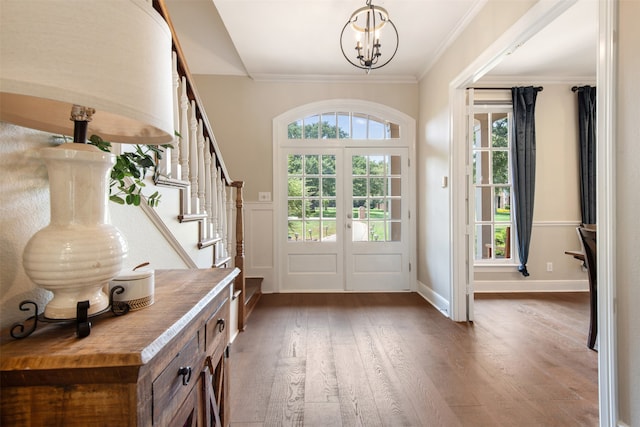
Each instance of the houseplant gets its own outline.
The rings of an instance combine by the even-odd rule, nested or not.
[[[161,159],[165,148],[172,148],[171,144],[158,145],[134,145],[135,150],[131,152],[126,152],[116,155],[116,162],[112,168],[110,177],[109,198],[114,203],[138,206],[144,198],[150,207],[156,207],[159,203],[161,196],[158,191],[148,196],[144,195],[142,191],[145,186],[144,178],[149,170],[153,171],[154,175],[158,173],[156,162]],[[89,143],[106,152],[111,152],[111,143],[104,140],[98,135],[92,135],[89,139]]]

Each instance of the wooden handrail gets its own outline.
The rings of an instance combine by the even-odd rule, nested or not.
[[[178,71],[181,77],[184,76],[187,83],[187,95],[190,101],[195,101],[196,107],[196,118],[202,120],[204,137],[208,137],[210,141],[209,151],[215,154],[216,163],[220,168],[222,172],[227,186],[230,186],[233,182],[225,165],[219,148],[212,130],[212,127],[204,110],[202,102],[197,92],[183,52],[181,47],[174,27],[169,15],[165,0],[153,0],[153,6],[168,24],[172,35],[173,48],[177,55],[178,63]]]

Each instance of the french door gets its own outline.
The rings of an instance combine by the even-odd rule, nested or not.
[[[280,212],[286,212],[281,221],[281,228],[287,231],[281,243],[281,291],[397,291],[410,289],[409,203],[410,199],[408,149],[395,147],[335,147],[329,148],[285,148],[281,152],[287,171],[280,171],[282,192]]]

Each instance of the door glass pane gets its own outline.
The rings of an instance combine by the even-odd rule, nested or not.
[[[388,157],[384,156],[372,156],[369,161],[369,175],[376,175],[383,176],[385,173],[385,166],[388,162]]]
[[[296,220],[291,220],[291,218],[288,222],[288,241],[292,241],[295,242],[299,241],[302,237],[302,229],[303,231],[302,221]]]
[[[322,158],[322,174],[325,175],[335,175],[335,156],[333,155],[323,155]]]
[[[288,221],[287,242],[316,242],[336,240],[336,192],[335,155],[301,154],[292,154],[287,156],[288,184]]]
[[[383,197],[385,194],[385,178],[370,178],[369,181],[370,192],[369,195],[373,197]]]
[[[305,164],[304,166],[305,174],[319,174],[319,170],[318,157],[317,155],[305,155],[304,158]]]
[[[336,179],[334,178],[322,178],[322,196],[327,197],[335,197],[336,195]]]
[[[359,176],[366,175],[367,171],[367,159],[363,156],[353,156],[352,159],[352,174],[355,176]]]
[[[309,197],[314,196],[318,196],[319,194],[320,189],[319,184],[319,178],[306,178],[305,181],[305,196]]]
[[[306,221],[305,226],[306,224],[305,231],[305,240],[311,242],[320,240],[320,221]]]
[[[402,203],[400,199],[393,199],[388,202],[389,207],[389,211],[387,217],[394,220],[400,220],[401,218],[401,203]]]
[[[302,178],[293,177],[289,177],[291,178],[288,178],[288,196],[291,197],[301,197],[303,191]]]
[[[387,242],[401,239],[401,191],[402,185],[401,178],[392,174],[401,172],[401,156],[370,155],[368,156],[352,156],[353,175],[366,175],[352,178],[353,212],[353,221],[352,221],[354,241],[363,242]]]
[[[389,162],[389,170],[391,175],[400,175],[402,172],[402,157],[400,156],[392,155],[394,156],[390,156]]]
[[[401,227],[402,225],[400,221],[390,221],[389,226],[390,230],[388,231],[387,240],[397,242],[401,241]]]
[[[367,179],[365,178],[353,178],[353,196],[356,197],[366,197],[367,193]]]
[[[321,240],[327,242],[336,240],[336,220],[323,220],[322,223],[323,224]]]
[[[402,195],[401,192],[401,178],[390,178],[389,181],[389,188],[388,193],[391,197],[392,196],[398,197]]]
[[[288,171],[289,175],[296,174],[302,174],[302,156],[300,155],[289,155],[288,158]]]

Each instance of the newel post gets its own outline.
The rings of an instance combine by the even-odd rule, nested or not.
[[[235,290],[241,290],[240,296],[240,300],[238,303],[238,330],[243,331],[245,327],[245,303],[246,293],[244,269],[244,236],[243,213],[243,198],[242,191],[244,183],[243,181],[235,181],[230,185],[236,188],[236,234],[235,238],[236,244],[236,253],[234,261],[234,265],[241,271],[235,278]]]

